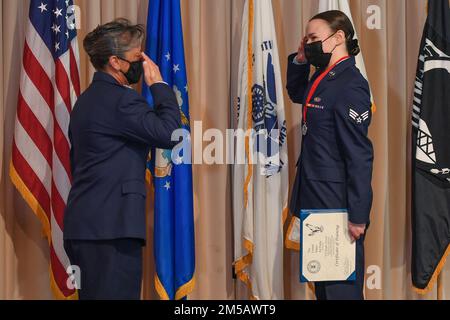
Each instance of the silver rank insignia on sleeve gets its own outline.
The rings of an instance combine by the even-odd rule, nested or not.
[[[360,124],[366,121],[369,117],[370,111],[367,111],[362,114],[361,115],[357,113],[357,112],[350,108],[349,113],[350,118],[354,120],[357,124]]]

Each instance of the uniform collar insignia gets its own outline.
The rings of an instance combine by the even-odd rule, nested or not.
[[[347,69],[355,65],[356,63],[355,57],[353,56],[339,63],[334,69],[329,72],[326,78],[328,80],[332,80],[337,79],[340,75],[342,73]]]

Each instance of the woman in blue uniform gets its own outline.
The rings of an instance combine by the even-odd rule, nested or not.
[[[329,11],[317,15],[310,20],[307,27],[307,35],[303,40],[298,52],[289,56],[287,82],[288,93],[293,102],[303,104],[302,135],[302,150],[297,165],[297,173],[290,204],[290,209],[293,214],[298,216],[301,209],[330,209],[347,208],[349,215],[348,224],[350,235],[356,242],[356,281],[346,282],[319,282],[315,284],[316,297],[320,300],[347,299],[363,299],[364,275],[364,236],[369,223],[369,218],[372,202],[372,190],[371,186],[373,159],[373,148],[368,136],[368,128],[372,119],[370,90],[367,82],[355,65],[355,57],[360,51],[353,27],[348,17],[342,11]],[[317,69],[309,79],[311,65]]]
[[[64,246],[72,265],[79,267],[76,283],[80,300],[140,299],[142,278],[142,250],[146,237],[146,218],[145,214],[146,196],[145,174],[148,155],[151,147],[170,149],[177,143],[171,139],[173,131],[181,127],[181,118],[176,97],[172,90],[163,80],[158,67],[141,51],[144,29],[142,25],[134,25],[124,19],[118,19],[109,23],[99,26],[85,37],[83,45],[96,71],[92,82],[78,99],[71,114],[69,133],[71,145],[70,157],[73,180],[64,217]],[[137,92],[130,86],[139,82],[141,76],[149,87],[154,100],[154,108]]]

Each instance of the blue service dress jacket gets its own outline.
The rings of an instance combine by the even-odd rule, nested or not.
[[[145,201],[146,195],[145,172],[150,147],[172,149],[177,142],[171,141],[172,132],[181,127],[181,118],[177,100],[171,88],[164,83],[156,83],[150,87],[155,106],[152,110],[146,100],[134,90],[120,84],[109,74],[102,72],[96,72],[91,85],[78,99],[71,114],[69,129],[69,136],[71,144],[71,155],[72,187],[69,194],[64,219],[64,240],[107,240],[123,238],[146,239]]]
[[[369,218],[372,202],[372,189],[371,185],[373,161],[374,157],[372,144],[368,136],[368,129],[372,119],[370,90],[368,83],[356,66],[354,57],[349,57],[330,71],[320,83],[311,100],[307,110],[307,134],[303,137],[301,154],[297,163],[297,173],[290,203],[290,211],[297,217],[302,209],[348,209],[349,219],[354,224],[369,224]],[[304,105],[309,91],[314,81],[323,71],[316,71],[310,80],[310,64],[298,64],[294,62],[296,53],[288,57],[287,87],[288,93],[293,102]]]

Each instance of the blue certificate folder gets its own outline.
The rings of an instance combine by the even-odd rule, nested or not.
[[[321,210],[315,209],[309,210],[301,210],[300,215],[300,272],[300,282],[303,283],[312,282],[306,278],[304,274],[303,265],[303,250],[304,230],[303,232],[304,227],[304,223],[307,218],[311,215],[316,215],[334,213],[347,213],[347,209],[325,209]],[[356,271],[352,271],[354,272],[345,280],[338,280],[341,281],[356,281]],[[332,280],[326,280],[329,281],[334,281]],[[356,257],[356,250],[355,255]],[[356,270],[356,264],[355,267]]]

